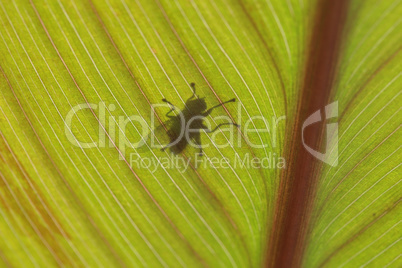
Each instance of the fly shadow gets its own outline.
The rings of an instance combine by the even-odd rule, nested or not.
[[[238,127],[239,125],[235,123],[222,123],[211,129],[204,125],[204,118],[211,114],[213,110],[227,103],[236,102],[234,98],[219,104],[208,109],[205,99],[205,97],[199,98],[196,93],[195,83],[190,83],[193,90],[193,95],[187,100],[183,109],[179,111],[177,115],[171,115],[178,108],[165,98],[161,100],[168,104],[171,109],[165,114],[169,119],[164,124],[166,129],[161,131],[166,131],[170,142],[160,150],[165,151],[168,147],[173,154],[178,154],[184,151],[190,143],[194,146],[199,149],[199,155],[203,154],[200,132],[203,131],[207,133],[212,133],[216,131],[221,127],[225,125],[232,125]]]

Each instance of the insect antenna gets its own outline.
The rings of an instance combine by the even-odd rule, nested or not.
[[[163,97],[162,101],[170,105],[172,110],[175,110],[175,106],[169,101],[164,98]]]
[[[197,99],[195,84],[193,81],[192,83],[190,83],[191,88],[192,86],[193,92],[193,96],[191,97],[196,97]]]

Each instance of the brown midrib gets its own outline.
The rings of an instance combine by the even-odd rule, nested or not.
[[[289,142],[286,149],[287,168],[282,171],[277,201],[275,205],[274,223],[271,232],[266,254],[265,267],[300,267],[305,244],[310,212],[313,202],[317,179],[317,173],[320,163],[304,149],[301,137],[302,124],[307,117],[316,111],[325,107],[329,101],[339,54],[346,14],[348,0],[318,0],[310,42],[307,50],[308,54],[303,74],[296,116],[295,120],[289,123],[286,137]],[[324,124],[320,124],[320,127],[316,127],[305,136],[305,143],[314,148],[320,147]]]

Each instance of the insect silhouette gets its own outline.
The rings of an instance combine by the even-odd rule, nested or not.
[[[204,97],[200,98],[196,95],[195,83],[190,83],[193,90],[193,95],[186,101],[185,106],[177,115],[170,115],[177,109],[171,102],[163,98],[162,101],[168,104],[171,108],[165,115],[170,119],[165,124],[167,127],[167,134],[171,142],[160,150],[164,151],[168,147],[173,154],[179,154],[187,147],[190,141],[194,141],[193,145],[197,148],[199,148],[199,154],[203,155],[200,132],[202,130],[208,133],[213,133],[221,127],[225,125],[232,125],[238,127],[237,123],[222,123],[218,125],[212,130],[205,126],[203,122],[205,117],[211,114],[213,110],[227,103],[236,102],[234,98],[217,105],[211,108],[207,109],[207,105]]]

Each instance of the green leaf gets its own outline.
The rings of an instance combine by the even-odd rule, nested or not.
[[[400,267],[401,231],[400,179],[401,169],[401,61],[400,30],[402,3],[397,0],[304,1],[158,0],[72,0],[17,0],[0,3],[0,247],[0,266],[34,267],[68,266],[191,267],[205,266],[220,267]],[[177,129],[170,116],[186,110],[185,102],[204,97],[206,109],[195,106],[192,111],[201,112],[235,98],[214,110],[203,121],[210,130],[227,123],[213,133],[201,132],[203,155],[189,145],[178,154],[152,147],[151,138],[159,145],[166,144]],[[321,121],[302,129],[303,124],[316,110],[321,110]],[[163,99],[170,101],[178,108],[168,116],[169,106],[156,107]],[[312,150],[328,154],[323,162],[311,154]],[[337,123],[338,131],[329,131],[329,123]],[[323,111],[331,103],[337,104],[337,109]],[[325,121],[324,115],[336,112],[335,117]],[[138,142],[143,145],[139,148],[130,144]],[[197,97],[192,97],[194,82]]]

